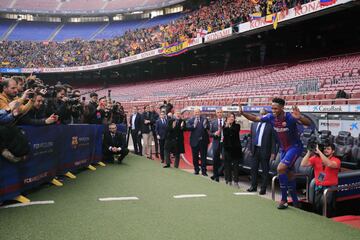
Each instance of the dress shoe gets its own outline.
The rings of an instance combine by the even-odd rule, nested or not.
[[[195,171],[194,173],[195,175],[199,175],[199,172]]]
[[[166,165],[164,166],[162,167],[164,168],[170,168],[170,165]]]
[[[266,193],[266,189],[262,189],[259,191],[259,195],[265,195]]]
[[[247,192],[256,192],[257,190],[257,188],[253,187],[251,187],[247,189]]]
[[[202,172],[203,177],[204,176],[208,176],[208,175],[206,172]]]
[[[288,207],[288,203],[283,201],[280,201],[280,202],[277,208],[281,210],[289,208]]]
[[[210,180],[215,180],[216,178],[214,175],[210,177],[212,179]]]

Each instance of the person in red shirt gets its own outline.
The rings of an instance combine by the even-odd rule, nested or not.
[[[334,156],[335,148],[335,144],[328,144],[324,146],[324,150],[322,152],[317,145],[315,153],[312,157],[312,152],[308,150],[307,153],[302,160],[301,166],[305,167],[308,166],[312,166],[314,170],[315,180],[315,193],[314,210],[318,213],[322,213],[323,194],[324,190],[328,188],[335,187],[338,185],[338,174],[340,167],[341,163],[339,159]],[[335,197],[334,192],[329,192],[327,201],[328,216],[334,213],[334,202]]]

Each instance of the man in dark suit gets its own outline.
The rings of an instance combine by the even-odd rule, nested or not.
[[[117,128],[116,124],[113,123],[109,125],[109,131],[105,132],[103,142],[103,156],[105,161],[113,164],[114,160],[118,160],[118,163],[121,164],[124,158],[128,155],[129,151],[126,146],[126,141],[122,135],[121,133],[117,132]]]
[[[215,181],[219,182],[219,169],[221,165],[220,154],[223,153],[223,130],[224,122],[223,113],[222,109],[218,109],[217,108],[216,113],[217,118],[211,122],[210,131],[210,135],[213,139],[212,143],[213,159],[213,176],[211,176],[211,179]]]
[[[159,142],[160,148],[160,153],[161,163],[164,163],[164,150],[165,140],[167,125],[167,120],[165,117],[165,112],[161,112],[160,114],[160,118],[156,121],[155,127],[156,137]]]
[[[156,132],[155,127],[156,122],[159,118],[159,115],[155,109],[156,108],[152,105],[150,105],[150,109],[151,117],[153,120],[153,124],[151,125],[152,135],[153,133],[153,138],[155,145],[155,155],[158,159],[159,157],[159,141],[158,141]]]
[[[266,188],[268,183],[269,173],[269,161],[274,160],[276,152],[276,141],[275,134],[273,128],[269,123],[263,122],[254,122],[251,126],[251,134],[252,138],[251,151],[253,158],[253,163],[251,169],[251,187],[246,191],[253,192],[257,191],[257,178],[259,167],[259,163],[261,163],[262,169],[262,182],[261,189],[259,193],[261,195],[266,194]],[[259,113],[263,116],[267,114],[266,109],[261,109]]]
[[[207,176],[206,162],[207,158],[207,149],[209,142],[209,134],[208,132],[209,128],[209,124],[208,120],[204,117],[199,115],[201,114],[200,109],[194,109],[194,117],[190,119],[187,123],[187,129],[191,131],[190,140],[190,145],[192,150],[192,154],[194,169],[194,174],[197,175],[199,174],[199,152],[201,157],[201,170],[203,176]]]
[[[138,108],[137,107],[133,107],[133,112],[131,116],[130,115],[129,127],[133,142],[135,154],[136,154],[141,156],[142,154],[141,133],[141,129],[142,125],[141,120],[141,116],[138,112]]]

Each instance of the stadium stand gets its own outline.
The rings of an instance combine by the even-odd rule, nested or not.
[[[66,0],[68,1],[49,0],[45,1],[41,0],[34,0],[30,1],[26,0],[2,0],[0,3],[0,8],[13,8],[21,10],[47,10],[51,11],[55,10],[64,11],[95,11],[100,9],[109,10],[129,9],[130,8],[140,7],[144,8],[158,6],[166,6],[174,4],[174,1],[169,1],[153,0],[149,1],[137,0],[98,0]]]
[[[78,56],[78,48],[87,47],[89,55],[99,55],[98,52],[104,49],[104,44],[113,46],[118,45],[119,47],[114,48],[107,53],[110,59],[129,56],[161,47],[164,44],[170,44],[192,38],[196,37],[198,33],[198,29],[207,29],[206,32],[212,32],[233,26],[236,24],[250,20],[249,14],[253,11],[254,6],[247,1],[238,0],[234,1],[227,0],[220,2],[213,2],[208,6],[204,6],[177,19],[177,21],[172,21],[180,15],[173,15],[175,18],[167,17],[163,20],[157,19],[148,21],[144,26],[156,25],[153,27],[143,27],[139,26],[134,30],[126,32],[123,36],[119,36],[99,44],[93,41],[87,42],[78,42],[73,46],[70,41],[56,47],[69,49],[68,53],[62,52],[64,56],[56,56],[56,58],[61,57],[65,57],[73,60],[64,62],[64,66],[75,66],[91,64],[102,62],[108,60],[100,54],[101,58],[90,59],[86,56]],[[59,67],[58,63],[53,61],[52,49],[40,44],[36,45],[32,45],[34,52],[38,52],[36,48],[42,48],[47,56],[42,62],[40,67]],[[9,67],[22,67],[37,66],[33,62],[21,63],[16,61],[16,56],[12,56],[13,58]],[[16,42],[8,42],[13,49],[18,47]],[[120,34],[127,30],[127,25],[119,29]],[[23,48],[18,48],[17,53],[21,55]],[[170,21],[171,23],[163,25],[158,24]],[[109,33],[105,30],[105,36],[109,36]],[[282,9],[272,8],[276,11],[280,11]],[[4,51],[0,55],[7,55]],[[90,60],[85,62],[80,59]],[[115,35],[110,33],[112,37]]]
[[[59,25],[59,23],[55,23],[35,22],[28,22],[22,21],[24,22],[20,22],[17,25],[11,33],[8,38],[8,40],[19,40],[38,41],[42,41],[47,40],[56,29]]]
[[[90,39],[92,35],[96,33],[104,24],[105,23],[68,23],[64,25],[64,26],[55,37],[54,40],[57,41],[63,41],[73,39],[79,39],[86,40]]]
[[[166,80],[134,84],[121,85],[117,86],[115,85],[108,87],[112,89],[113,98],[123,102],[127,105],[134,101],[147,102],[156,102],[166,98],[171,98],[176,107],[182,107],[192,105],[229,105],[234,102],[240,102],[244,104],[261,105],[269,104],[274,95],[282,96],[291,104],[305,105],[330,104],[338,104],[342,102],[360,102],[360,78],[357,71],[360,67],[360,53],[351,55],[334,57],[317,61],[305,62],[290,66],[283,64],[261,68],[244,70],[235,72],[227,72],[222,74],[204,75],[180,79]],[[309,92],[314,88],[304,89],[309,90],[299,95],[296,91],[297,85],[306,83],[310,79],[315,79],[319,89],[315,92]],[[336,92],[341,89],[345,89],[345,91],[351,95],[352,99],[336,99]],[[107,88],[98,93],[106,95]],[[338,77],[343,75],[348,72],[348,77]],[[177,89],[176,94],[172,89]]]

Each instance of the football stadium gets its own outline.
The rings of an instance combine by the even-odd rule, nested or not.
[[[228,239],[295,239],[360,240],[360,0],[52,0],[0,0],[0,239],[87,239],[132,239],[136,240],[189,239],[203,240]]]

